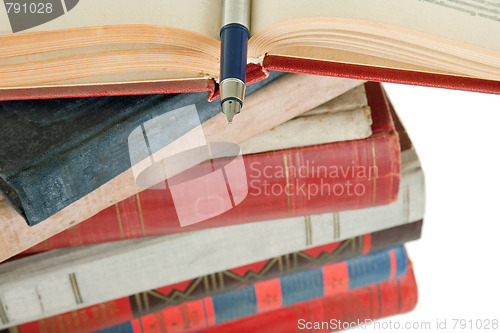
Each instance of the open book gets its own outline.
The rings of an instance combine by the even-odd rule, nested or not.
[[[26,18],[31,7],[5,1],[5,10],[0,9],[0,99],[40,97],[77,96],[205,90],[214,90],[219,73],[219,35],[222,1],[182,0],[119,1],[101,0],[51,0],[51,13],[46,5]],[[317,0],[313,2],[304,0],[252,0],[249,57],[250,68],[262,69],[249,76],[249,81],[265,75],[267,69],[347,76],[365,79],[433,85],[472,90],[500,92],[500,33],[500,4],[467,0],[460,1],[400,0]]]

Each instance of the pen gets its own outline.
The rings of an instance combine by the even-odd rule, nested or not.
[[[222,27],[220,31],[221,45],[220,74],[220,94],[222,111],[226,116],[229,124],[231,124],[233,117],[241,111],[243,104],[245,90],[247,59],[247,48],[249,36],[249,32],[250,0],[223,0]]]

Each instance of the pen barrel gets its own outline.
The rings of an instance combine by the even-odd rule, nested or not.
[[[221,57],[220,62],[221,66],[220,71],[220,82],[227,78],[235,78],[241,80],[244,84],[246,81],[247,53],[249,34],[248,29],[243,25],[235,23],[231,23],[226,25],[222,28],[220,33],[221,43]]]
[[[246,27],[250,27],[250,16],[251,0],[223,0],[222,3],[223,12],[222,13],[222,20],[221,27],[231,23],[237,23],[242,25]]]

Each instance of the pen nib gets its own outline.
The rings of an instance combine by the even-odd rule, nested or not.
[[[229,124],[231,124],[233,119],[234,115],[240,113],[241,107],[240,103],[234,100],[228,100],[223,103],[222,104],[222,111],[226,116]]]

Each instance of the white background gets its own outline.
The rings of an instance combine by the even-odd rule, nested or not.
[[[426,193],[427,199],[422,238],[406,246],[413,264],[419,291],[419,301],[415,310],[408,314],[392,317],[379,323],[390,331],[436,331],[436,323],[446,321],[446,328],[438,331],[475,332],[500,332],[500,106],[500,96],[442,89],[391,84],[383,84],[419,155],[426,178]],[[497,319],[499,326],[496,330],[474,328],[485,319]],[[403,329],[407,323],[420,326],[429,321],[431,329],[413,330]],[[468,328],[462,330],[458,324],[453,330],[454,319],[465,319]],[[396,321],[402,327],[395,330]],[[362,331],[373,331],[374,327]],[[471,318],[473,327],[469,328]]]

